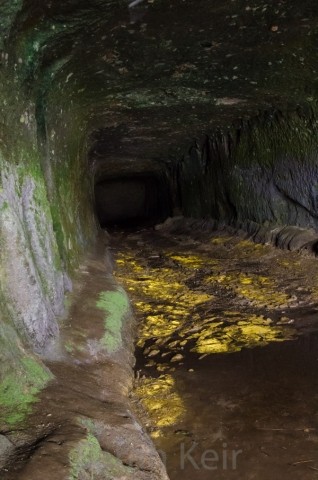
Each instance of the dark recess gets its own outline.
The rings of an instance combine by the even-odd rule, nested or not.
[[[168,185],[163,180],[152,175],[141,176],[135,175],[124,177],[108,178],[97,183],[95,187],[95,201],[96,213],[102,228],[119,226],[123,227],[150,226],[162,221],[170,215],[170,205]]]

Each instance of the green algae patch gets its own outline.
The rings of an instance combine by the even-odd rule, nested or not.
[[[134,472],[132,468],[125,466],[120,460],[109,453],[102,450],[96,437],[89,432],[86,437],[77,444],[77,446],[72,449],[69,455],[70,469],[68,480],[76,480],[82,478],[98,478],[102,479],[117,478],[130,478],[130,474]]]
[[[32,412],[32,406],[37,400],[37,395],[54,376],[43,366],[34,359],[30,358],[24,358],[21,362],[21,368],[15,372],[6,375],[1,382],[0,387],[0,406],[1,408],[0,421],[10,425],[14,425],[23,422],[28,414]]]
[[[105,312],[105,328],[106,332],[101,341],[102,345],[106,348],[109,353],[115,353],[122,347],[122,337],[121,333],[123,324],[125,317],[129,310],[129,302],[126,293],[122,288],[116,291],[112,291],[102,292],[96,305],[97,307]]]
[[[71,473],[69,477],[70,480],[74,480],[78,479],[81,472],[86,469],[88,465],[91,465],[98,462],[102,453],[98,440],[91,434],[88,434],[87,437],[80,442],[77,447],[72,450],[69,457],[71,466]]]

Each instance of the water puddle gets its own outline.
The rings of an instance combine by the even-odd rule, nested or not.
[[[318,477],[318,324],[317,296],[318,261],[225,235],[174,235],[146,230],[137,233],[113,235],[113,244],[120,245],[116,250],[118,279],[128,291],[139,321],[135,398],[135,405],[165,462],[171,479],[248,479],[267,480],[271,478],[313,479]]]

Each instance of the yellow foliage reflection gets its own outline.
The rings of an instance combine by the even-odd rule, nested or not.
[[[290,300],[287,294],[283,292],[279,292],[273,280],[269,279],[268,277],[250,274],[238,273],[240,274],[225,274],[211,275],[206,278],[206,283],[216,283],[221,284],[227,288],[229,288],[242,297],[259,306],[267,306],[272,308],[276,308],[288,303]]]
[[[117,276],[129,291],[139,318],[138,346],[143,348],[147,340],[156,344],[154,355],[158,355],[162,346],[172,352],[179,352],[188,345],[191,350],[199,354],[228,353],[238,351],[245,347],[251,348],[273,342],[288,340],[295,337],[296,331],[287,325],[276,325],[270,320],[261,315],[244,312],[244,304],[254,305],[258,308],[266,307],[273,310],[289,306],[292,301],[288,294],[278,286],[275,274],[271,275],[270,271],[265,275],[237,270],[230,260],[235,251],[235,256],[249,262],[258,260],[260,255],[272,255],[272,249],[267,246],[254,244],[247,240],[236,241],[229,237],[220,237],[211,239],[214,251],[214,257],[206,246],[200,251],[175,251],[171,248],[161,253],[159,266],[151,266],[151,262],[147,262],[147,258],[137,254],[131,250],[127,250],[119,255],[117,262]],[[222,291],[219,286],[231,291],[239,301],[241,312],[217,308],[217,315],[214,309],[215,297],[220,302]],[[281,258],[276,268],[285,268],[290,259]],[[167,367],[162,366],[162,371]]]
[[[142,399],[142,402],[150,418],[152,424],[156,425],[160,429],[174,425],[182,416],[185,410],[183,401],[177,392],[175,385],[175,381],[172,376],[167,374],[168,375],[162,375],[158,378],[149,378],[141,380],[136,388],[136,393],[138,397]]]
[[[117,261],[118,269],[117,276],[124,284],[127,289],[137,297],[144,299],[134,303],[138,313],[144,317],[139,329],[139,337],[138,344],[141,348],[147,339],[154,338],[163,338],[168,337],[181,328],[189,317],[194,307],[214,299],[213,295],[198,291],[194,291],[188,288],[184,283],[187,278],[187,272],[181,272],[171,268],[156,268],[144,267],[139,263],[134,260],[132,256],[126,253],[122,253]],[[192,265],[194,261],[192,258],[190,262]]]
[[[219,353],[240,351],[243,347],[252,348],[257,346],[266,345],[267,343],[285,341],[294,338],[296,331],[289,327],[280,327],[272,325],[272,321],[261,316],[253,315],[242,316],[236,318],[236,323],[226,326],[220,322],[211,324],[206,326],[199,332],[191,336],[197,339],[195,348],[192,350],[201,354],[208,353]]]

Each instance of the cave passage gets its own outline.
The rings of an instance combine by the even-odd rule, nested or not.
[[[171,480],[315,480],[318,472],[318,261],[318,0],[46,0],[0,0],[0,480],[168,480],[165,464]]]
[[[167,218],[169,214],[169,200],[167,197],[167,190],[162,182],[154,176],[137,175],[139,176],[131,176],[107,179],[98,182],[95,187],[95,197],[96,213],[102,228],[119,226],[132,227],[140,225],[149,226],[160,222]]]
[[[318,264],[310,259],[266,245],[256,244],[246,239],[220,232],[211,233],[194,225],[169,230],[169,226],[128,233],[114,232],[112,239],[117,260],[117,278],[125,287],[133,303],[138,320],[137,358],[135,392],[135,408],[165,461],[170,480],[209,480],[214,475],[219,479],[274,479],[313,480],[317,475],[318,464],[317,441],[317,408],[318,386],[317,351],[318,344],[317,293]]]

